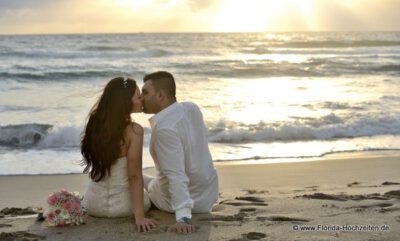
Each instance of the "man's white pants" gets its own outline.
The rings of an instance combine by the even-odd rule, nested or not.
[[[148,191],[151,202],[159,209],[167,212],[174,213],[176,212],[172,208],[171,201],[170,197],[164,195],[162,190],[157,179],[151,176],[143,174],[144,188]],[[196,200],[194,197],[194,206],[192,209],[192,213],[207,213],[211,211],[212,207],[216,200]],[[211,193],[205,196],[211,197],[215,196],[218,197],[218,194]],[[193,195],[191,192],[191,196]],[[212,190],[207,190],[210,191]]]

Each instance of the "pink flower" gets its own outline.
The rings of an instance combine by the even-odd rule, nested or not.
[[[49,212],[47,216],[48,219],[54,219],[55,216],[53,212]]]
[[[49,212],[47,215],[47,221],[50,225],[54,225],[55,214],[53,212]]]
[[[67,202],[63,204],[63,208],[67,210],[68,212],[72,212],[71,211],[73,207],[74,206],[70,203],[72,202]]]
[[[48,204],[50,205],[54,205],[58,202],[58,198],[57,198],[56,194],[53,193],[48,199]]]
[[[74,209],[76,213],[80,213],[81,211],[81,207],[80,203],[76,203],[78,202],[74,203]]]
[[[71,194],[65,189],[61,189],[61,193],[67,195]]]

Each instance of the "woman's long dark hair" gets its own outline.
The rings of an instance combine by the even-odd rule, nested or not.
[[[121,153],[121,147],[125,144],[124,135],[124,130],[131,122],[130,114],[132,109],[132,98],[137,88],[135,80],[128,78],[118,77],[109,81],[97,103],[93,106],[88,116],[87,124],[81,138],[81,152],[83,156],[83,164],[86,165],[83,172],[89,174],[91,179],[97,182],[110,174],[110,169],[113,163],[117,160]]]

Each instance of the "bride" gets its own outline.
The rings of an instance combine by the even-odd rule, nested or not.
[[[148,231],[157,225],[156,221],[145,218],[145,213],[151,205],[148,195],[143,188],[142,165],[143,127],[131,120],[130,114],[143,111],[140,99],[140,92],[134,80],[130,78],[118,77],[111,80],[106,86],[100,98],[90,111],[86,128],[82,134],[81,151],[85,166],[84,173],[89,173],[91,180],[84,196],[83,205],[90,215],[100,217],[121,217],[134,215],[136,226],[139,232]]]

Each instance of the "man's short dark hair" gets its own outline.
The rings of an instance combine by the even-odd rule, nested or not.
[[[176,99],[176,87],[174,78],[172,74],[166,71],[158,71],[153,73],[145,75],[143,79],[144,83],[145,82],[149,80],[152,80],[152,82],[156,91],[164,90],[167,95],[171,98]]]

